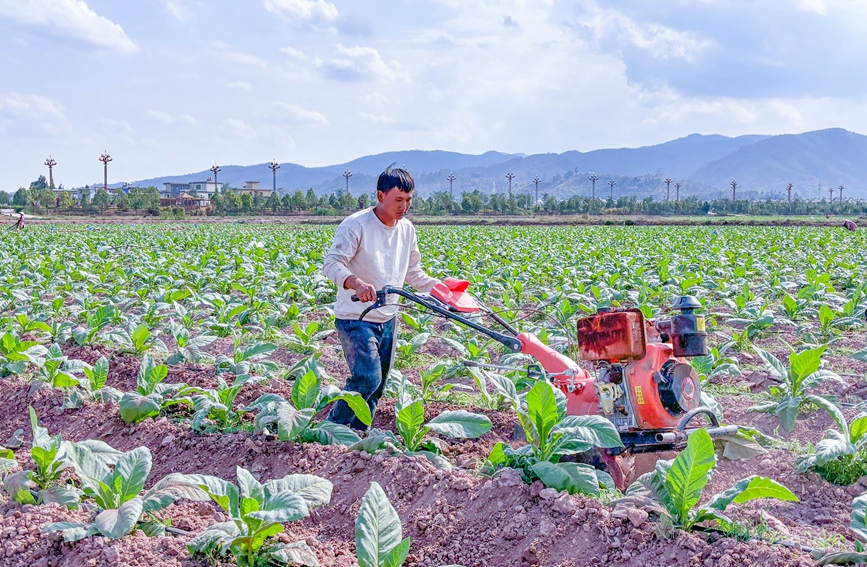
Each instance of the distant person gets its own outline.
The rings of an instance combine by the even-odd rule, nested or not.
[[[21,230],[25,228],[25,222],[24,215],[23,213],[19,213],[19,217],[15,223],[10,227],[10,229],[15,230]]]
[[[847,219],[843,221],[842,226],[848,230],[849,231],[856,231],[858,227],[857,226],[852,220]]]

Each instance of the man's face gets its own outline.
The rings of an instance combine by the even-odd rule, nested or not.
[[[407,193],[396,187],[386,192],[378,191],[378,201],[384,212],[390,217],[399,220],[404,217],[410,207],[413,195],[412,192]]]

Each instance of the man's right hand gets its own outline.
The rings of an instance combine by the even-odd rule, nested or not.
[[[352,276],[345,281],[344,286],[346,288],[355,290],[357,296],[361,302],[373,302],[377,299],[376,295],[377,291],[374,286],[363,281],[355,276]]]

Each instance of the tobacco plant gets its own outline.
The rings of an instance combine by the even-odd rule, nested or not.
[[[215,359],[217,373],[226,372],[231,372],[237,375],[271,372],[277,369],[277,364],[263,359],[275,351],[277,347],[271,343],[254,343],[241,347],[239,338],[235,338],[233,356],[219,355]]]
[[[738,504],[761,498],[772,498],[785,501],[800,501],[791,491],[782,485],[766,477],[750,476],[739,481],[731,488],[710,498],[704,506],[698,506],[702,494],[717,463],[713,442],[709,434],[702,428],[689,435],[686,448],[672,461],[658,460],[654,471],[642,475],[627,489],[625,498],[614,501],[632,503],[658,515],[665,524],[683,529],[690,529],[700,523],[715,522],[725,530],[732,530],[737,524],[723,513],[732,502]]]
[[[814,453],[796,458],[795,467],[798,473],[813,471],[829,482],[840,485],[852,485],[867,473],[867,425],[867,413],[859,413],[848,424],[841,410],[835,407],[830,407],[829,412],[841,431],[828,430],[822,440],[816,445]]]
[[[494,446],[485,464],[490,472],[507,466],[519,469],[526,483],[538,479],[547,485],[575,493],[599,494],[600,488],[614,487],[613,480],[605,473],[583,463],[561,463],[562,457],[584,453],[598,448],[602,449],[624,447],[614,424],[600,415],[567,416],[565,395],[546,381],[539,381],[530,389],[522,403],[516,404],[515,409],[528,443],[517,450],[502,442]]]
[[[755,352],[761,357],[772,376],[780,380],[780,385],[770,387],[770,394],[775,401],[758,404],[749,408],[749,411],[777,414],[781,424],[787,431],[792,431],[799,413],[808,405],[814,405],[829,412],[833,416],[837,407],[827,399],[817,395],[808,393],[808,390],[817,386],[827,379],[833,380],[845,385],[845,381],[837,374],[828,370],[820,369],[823,354],[827,347],[822,346],[797,352],[790,347],[789,367],[784,366],[774,355],[756,347]]]
[[[38,364],[42,357],[46,356],[47,350],[43,345],[36,341],[22,341],[17,333],[12,331],[8,331],[0,337],[0,377],[15,374],[23,374],[27,369],[29,364]]]
[[[424,402],[420,399],[413,399],[405,392],[401,392],[395,406],[395,425],[397,435],[387,430],[371,429],[366,437],[350,448],[373,453],[383,450],[411,455],[420,454],[438,466],[445,468],[449,466],[447,461],[441,457],[441,441],[426,435],[431,432],[450,438],[463,439],[474,439],[488,432],[493,427],[490,419],[482,414],[472,413],[465,410],[443,411],[429,421],[424,420]]]
[[[93,451],[87,447],[76,444],[71,447],[69,457],[81,482],[85,496],[94,500],[99,512],[91,523],[57,522],[44,527],[43,532],[61,531],[65,541],[76,541],[98,534],[111,539],[118,539],[139,528],[149,536],[164,535],[166,526],[151,514],[162,509],[182,498],[195,501],[207,501],[209,496],[183,475],[172,473],[160,480],[148,491],[142,492],[150,472],[153,460],[150,450],[145,447],[139,447],[118,456],[112,469],[102,459],[96,458]]]
[[[241,426],[241,412],[236,411],[233,407],[235,399],[244,385],[257,379],[245,374],[237,376],[231,386],[218,374],[217,379],[218,385],[217,389],[200,389],[198,393],[192,395],[191,399],[195,410],[192,422],[193,429],[199,431],[224,431]]]
[[[332,385],[322,387],[321,380],[314,370],[310,369],[294,382],[289,402],[277,394],[271,393],[262,395],[243,411],[258,411],[255,421],[256,428],[275,433],[281,441],[316,442],[324,445],[333,444],[350,445],[359,441],[359,435],[349,427],[326,420],[314,422],[315,415],[331,403],[341,400],[347,403],[361,422],[368,426],[372,420],[369,406],[360,394],[344,391]]]
[[[161,364],[157,365],[147,353],[141,363],[137,378],[137,391],[125,393],[120,400],[119,407],[121,418],[128,423],[134,423],[150,417],[157,417],[163,409],[179,404],[193,405],[190,395],[200,392],[198,388],[191,387],[184,383],[162,384],[168,373],[167,365]]]
[[[208,475],[183,475],[183,481],[193,483],[203,491],[229,515],[229,521],[212,525],[189,542],[188,547],[191,554],[202,554],[215,558],[232,554],[239,567],[254,567],[258,565],[285,565],[298,564],[308,566],[318,566],[318,560],[305,542],[275,543],[270,538],[285,531],[282,524],[296,521],[309,516],[312,511],[329,503],[333,487],[330,481],[311,475],[291,474],[282,478],[260,483],[245,468],[237,467],[238,485]]]

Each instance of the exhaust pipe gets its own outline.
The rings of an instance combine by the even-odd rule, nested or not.
[[[657,443],[672,444],[684,441],[691,434],[698,429],[687,431],[674,431],[658,433],[654,436]],[[738,430],[738,426],[734,425],[727,425],[708,428],[704,430],[713,438],[736,434]]]

